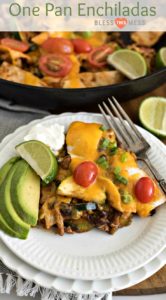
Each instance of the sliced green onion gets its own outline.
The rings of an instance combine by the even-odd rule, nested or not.
[[[112,144],[111,142],[109,147],[110,151],[109,154],[112,156],[116,154],[118,149],[117,144],[117,143],[115,140]]]
[[[118,149],[119,148],[114,148],[110,150],[109,155],[112,156],[116,154]]]
[[[126,162],[128,157],[128,156],[127,152],[124,152],[121,156],[121,158],[120,159],[122,163]]]
[[[130,203],[133,199],[133,197],[125,191],[120,191],[121,195],[122,202],[126,204]]]
[[[122,167],[119,166],[115,167],[113,173],[114,171],[114,175],[119,175],[120,171],[121,173],[121,168]]]
[[[110,147],[109,147],[112,151],[112,149],[116,149],[117,147],[117,142],[115,140],[114,142],[110,142]]]
[[[109,167],[109,164],[106,157],[103,155],[104,156],[100,156],[97,160],[96,162],[101,168],[106,169]]]
[[[123,195],[122,198],[122,202],[126,204],[130,203],[133,199],[131,195]]]
[[[88,31],[84,32],[82,32],[82,36],[85,38],[89,38],[92,37],[93,33],[94,32]]]
[[[121,168],[122,167],[119,166],[115,167],[113,172],[115,177],[115,180],[119,182],[124,184],[125,185],[129,184],[128,183],[128,180],[124,177],[120,175],[121,169]]]
[[[102,131],[106,131],[107,130],[105,126],[103,124],[99,129]]]
[[[110,144],[110,140],[106,138],[103,138],[100,143],[99,148],[99,150],[105,150],[109,148]]]
[[[128,184],[128,180],[124,177],[119,174],[114,174],[115,176],[116,181],[118,181],[118,182],[123,184],[126,185]]]

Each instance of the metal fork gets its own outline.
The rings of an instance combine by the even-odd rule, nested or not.
[[[129,117],[118,102],[113,96],[112,98],[112,102],[109,98],[108,100],[108,104],[104,103],[103,101],[103,106],[99,105],[98,106],[101,112],[108,124],[115,132],[117,136],[117,138],[120,143],[126,149],[131,151],[135,153],[138,159],[144,161],[165,194],[166,194],[166,180],[163,178],[152,164],[148,157],[147,153],[150,149],[151,147],[150,145],[145,139],[142,135]],[[118,119],[117,119],[113,116],[115,115]]]

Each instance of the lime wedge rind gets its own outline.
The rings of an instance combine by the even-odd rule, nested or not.
[[[147,65],[145,60],[143,56],[135,51],[127,49],[121,49],[116,51],[112,54],[107,57],[108,64],[112,65],[112,66],[123,74],[130,79],[136,79],[145,76],[147,73]]]
[[[32,140],[30,141],[24,142],[16,146],[16,149],[19,154],[32,168],[40,177],[46,184],[48,184],[55,179],[57,173],[58,167],[56,158],[48,146],[41,142],[36,140]]]
[[[145,128],[154,134],[159,137],[166,137],[166,98],[162,97],[150,97],[146,99],[145,99],[142,103],[139,110],[139,117],[140,121]]]
[[[157,68],[159,68],[166,67],[166,47],[162,47],[158,52],[156,58],[156,64]]]

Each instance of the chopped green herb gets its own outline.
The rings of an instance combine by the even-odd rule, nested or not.
[[[133,197],[125,191],[120,191],[122,202],[126,204],[130,203],[133,199]]]
[[[122,202],[126,204],[130,203],[132,200],[132,196],[130,195],[123,195],[122,198]]]
[[[114,168],[114,175],[119,175],[120,171],[121,173],[121,168],[122,167],[118,166]]]
[[[118,149],[117,147],[117,143],[115,140],[112,144],[111,142],[109,148],[110,150],[109,155],[112,156],[116,154]]]
[[[128,156],[127,152],[124,152],[121,156],[121,158],[120,159],[122,163],[126,162],[128,157]]]
[[[114,148],[110,150],[109,155],[112,156],[116,154],[118,149],[119,148]]]
[[[124,177],[119,174],[116,174],[114,173],[116,181],[118,181],[118,182],[123,184],[126,185],[128,184],[128,180]]]
[[[105,126],[103,124],[99,129],[102,131],[106,131],[107,130]]]
[[[115,140],[114,142],[110,142],[110,144],[109,148],[112,150],[113,149],[117,149],[117,142]]]
[[[113,172],[115,177],[115,180],[119,182],[124,184],[125,185],[129,184],[128,183],[128,180],[124,177],[120,175],[121,169],[121,168],[122,167],[119,166],[115,167]]]
[[[85,31],[87,32],[82,32],[82,36],[85,38],[90,38],[93,34],[93,32],[89,31]]]
[[[100,143],[99,148],[99,150],[104,150],[108,149],[110,144],[110,140],[106,138],[103,138]]]
[[[109,164],[106,157],[103,155],[104,156],[100,156],[97,160],[96,162],[101,168],[106,169],[109,167]]]

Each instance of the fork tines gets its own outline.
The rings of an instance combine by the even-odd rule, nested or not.
[[[113,96],[112,99],[111,99],[108,98],[108,104],[104,103],[103,101],[103,106],[99,105],[98,105],[101,112],[108,124],[115,132],[120,143],[126,148],[130,148],[131,144],[135,143],[139,140],[141,140],[145,145],[146,141],[140,133],[134,124],[118,102]]]

